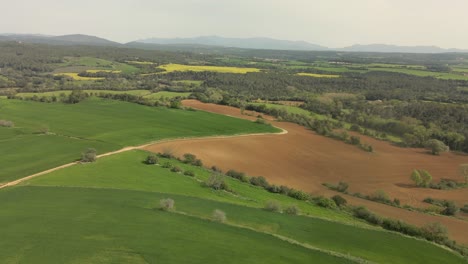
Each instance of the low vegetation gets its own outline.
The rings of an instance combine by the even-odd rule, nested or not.
[[[260,70],[261,69],[253,68],[228,67],[213,66],[197,65],[190,65],[172,64],[168,64],[166,65],[162,65],[158,67],[168,72],[182,72],[186,71],[199,72],[213,72],[230,73],[245,74],[251,72],[259,72]]]

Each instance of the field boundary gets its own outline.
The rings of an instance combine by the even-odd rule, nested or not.
[[[97,160],[99,158],[108,156],[124,152],[133,150],[142,149],[151,145],[170,142],[179,141],[184,141],[198,139],[220,139],[240,137],[254,136],[275,135],[283,135],[289,133],[285,129],[274,126],[272,126],[282,131],[275,133],[257,133],[243,134],[225,135],[221,135],[198,137],[184,137],[168,139],[164,139],[151,142],[136,146],[128,146],[118,150],[105,153],[96,156]],[[65,164],[43,171],[34,174],[12,181],[0,185],[0,189],[16,185],[20,183],[39,176],[75,165],[82,163],[79,161],[69,163]]]

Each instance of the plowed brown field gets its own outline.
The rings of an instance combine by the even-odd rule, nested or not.
[[[265,135],[212,139],[191,139],[155,144],[144,148],[156,152],[170,149],[177,155],[192,153],[198,156],[208,166],[216,165],[224,170],[233,169],[245,172],[250,175],[261,175],[267,178],[271,183],[282,184],[316,194],[332,195],[334,193],[323,187],[322,183],[336,183],[342,180],[350,184],[349,191],[370,194],[378,190],[384,190],[392,198],[399,198],[403,204],[419,206],[428,206],[421,201],[427,197],[452,200],[460,205],[468,204],[468,189],[448,190],[440,190],[413,188],[409,177],[413,169],[424,169],[429,171],[437,182],[440,178],[448,178],[461,181],[462,177],[457,174],[459,164],[468,163],[468,156],[451,153],[445,153],[440,156],[429,155],[422,149],[402,148],[361,135],[361,141],[371,144],[376,153],[367,153],[355,147],[336,140],[321,136],[296,124],[271,121],[272,124],[288,131],[285,135]],[[381,215],[404,220],[417,225],[437,221],[441,222],[449,228],[450,235],[461,243],[468,244],[468,221],[449,217],[435,216],[413,212],[352,197],[346,196],[349,201],[355,204],[362,204]],[[182,104],[198,109],[253,120],[255,115],[242,115],[238,108],[202,103],[195,100],[185,100]]]

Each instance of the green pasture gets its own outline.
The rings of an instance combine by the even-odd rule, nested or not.
[[[248,121],[200,111],[189,111],[159,107],[151,107],[119,101],[91,98],[77,104],[48,103],[14,100],[0,100],[0,118],[14,122],[15,128],[0,127],[0,142],[2,142],[0,165],[0,182],[5,182],[76,160],[86,148],[93,147],[100,153],[116,150],[126,146],[136,145],[169,138],[196,137],[215,135],[227,135],[247,133],[275,132],[280,131],[273,127]],[[45,129],[47,134],[42,133]]]

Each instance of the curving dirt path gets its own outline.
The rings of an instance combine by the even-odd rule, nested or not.
[[[362,136],[362,141],[372,144],[376,152],[368,153],[348,144],[318,135],[298,125],[286,122],[276,122],[270,117],[266,117],[272,124],[290,132],[281,136],[269,135],[240,137],[225,139],[220,138],[196,139],[159,143],[145,147],[146,150],[158,152],[171,149],[175,155],[181,156],[185,153],[194,153],[209,167],[215,165],[224,170],[234,169],[245,172],[250,175],[262,175],[274,184],[283,184],[319,195],[331,196],[337,194],[322,186],[323,182],[336,183],[342,180],[350,184],[350,191],[366,194],[382,189],[392,197],[398,198],[405,204],[420,206],[428,206],[420,201],[427,197],[453,200],[462,205],[468,202],[468,189],[444,191],[411,187],[409,176],[414,168],[426,169],[434,176],[434,180],[449,178],[461,180],[457,174],[458,164],[468,163],[468,156],[456,155],[452,153],[446,153],[441,156],[428,155],[422,149],[400,148],[385,142]],[[421,225],[437,221],[446,225],[452,238],[464,244],[468,244],[468,221],[447,217],[417,213],[349,196],[345,198],[352,204],[365,205],[371,210],[381,215],[402,220],[417,225]],[[258,113],[241,112],[236,108],[211,104],[205,104],[195,100],[184,100],[183,105],[197,109],[251,120],[255,120]]]
[[[404,203],[421,205],[421,200],[429,196],[436,198],[454,200],[460,204],[468,203],[468,189],[441,191],[428,189],[410,188],[409,173],[415,168],[427,169],[433,174],[434,179],[447,178],[457,179],[456,170],[459,163],[468,163],[468,156],[464,156],[447,153],[439,157],[428,155],[420,149],[402,149],[381,141],[362,136],[363,141],[374,146],[376,153],[367,153],[347,144],[315,134],[301,126],[286,122],[275,122],[272,117],[264,116],[274,125],[283,130],[277,134],[248,134],[199,138],[184,138],[163,140],[138,146],[127,147],[119,150],[99,155],[98,158],[136,149],[143,149],[153,151],[173,150],[177,156],[189,152],[195,154],[208,166],[216,165],[224,170],[233,169],[243,171],[251,175],[263,175],[272,183],[286,185],[314,193],[330,196],[336,194],[321,185],[325,182],[335,183],[343,180],[350,184],[350,191],[368,194],[378,189],[385,190],[392,198],[397,197]],[[448,227],[451,238],[468,245],[468,221],[447,217],[417,213],[349,196],[345,198],[352,204],[364,205],[376,213],[384,216],[402,220],[415,225],[421,225],[433,222],[440,222]],[[256,120],[258,113],[248,112],[241,114],[239,109],[211,104],[204,104],[195,100],[185,100],[184,105],[198,109],[250,120]],[[0,189],[18,184],[29,179],[77,164],[79,162],[72,162],[1,185]]]
[[[114,151],[101,154],[96,156],[97,159],[103,157],[112,155],[128,151],[138,149],[143,149],[147,148],[156,144],[160,144],[174,142],[181,142],[195,139],[192,137],[186,137],[184,138],[168,139],[156,141],[149,143],[137,146],[133,146],[125,147],[119,150]],[[9,182],[0,185],[0,189],[7,187],[16,185],[20,183],[36,177],[50,173],[80,163],[79,161],[69,163],[56,167],[37,173]],[[241,134],[234,135],[216,136],[199,137],[196,139],[225,139],[239,137],[257,136],[270,135],[283,135],[288,133],[288,131],[284,129],[278,127],[282,131],[278,133],[263,133]]]

